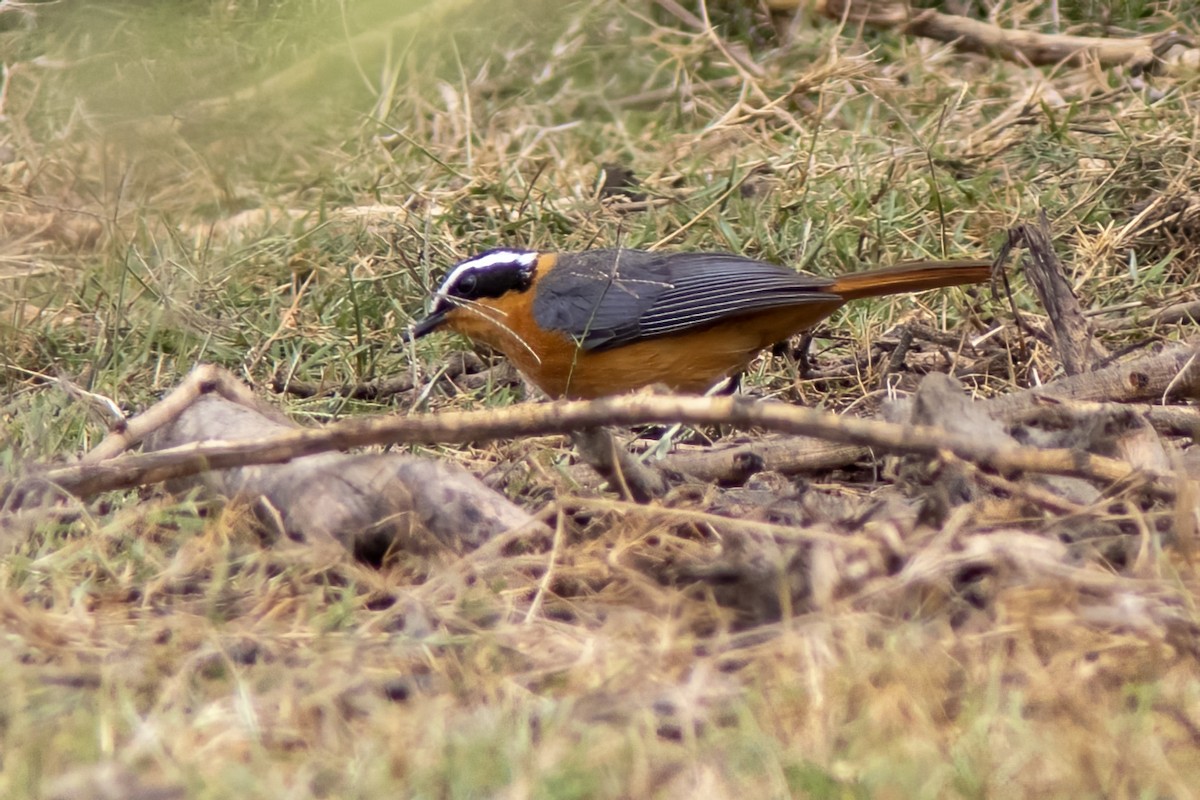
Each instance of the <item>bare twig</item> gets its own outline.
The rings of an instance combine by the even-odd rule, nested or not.
[[[1087,508],[1079,503],[1074,502],[1031,482],[1010,480],[1000,475],[991,474],[959,459],[952,457],[947,460],[949,465],[961,468],[973,478],[1002,491],[1014,497],[1018,497],[1056,514],[1082,514],[1087,512]]]
[[[60,374],[53,379],[69,396],[85,405],[95,416],[104,420],[111,431],[120,431],[125,427],[127,420],[120,408],[111,398],[97,393],[87,391],[64,375]]]
[[[771,523],[755,520],[735,518],[693,509],[643,505],[604,498],[592,498],[573,496],[561,498],[561,503],[565,508],[612,512],[624,515],[632,515],[673,522],[709,525],[723,532],[733,532],[743,535],[764,540],[770,539],[782,542],[824,542],[841,545],[876,545],[874,541],[866,537],[848,533],[832,532],[816,526],[804,527]]]
[[[168,399],[166,407],[130,420],[128,428],[107,438],[81,464],[42,471],[27,478],[41,487],[47,480],[80,497],[194,474],[204,470],[283,461],[326,450],[391,443],[451,443],[567,432],[601,424],[625,425],[658,423],[723,424],[758,427],[808,438],[754,444],[703,455],[675,456],[663,466],[709,480],[745,470],[745,459],[762,459],[762,467],[789,472],[842,465],[863,457],[867,449],[935,455],[943,448],[970,462],[999,469],[1025,470],[1113,481],[1129,476],[1133,469],[1125,463],[1089,455],[1077,465],[1070,451],[1023,451],[1015,454],[961,437],[946,437],[942,431],[841,417],[775,403],[759,404],[739,398],[628,397],[433,416],[343,421],[319,430],[303,430],[257,440],[196,444],[157,453],[109,460],[102,458],[131,446],[179,412],[173,406],[186,407],[190,393],[209,390],[245,392],[238,381],[223,382],[214,367],[199,367]],[[1185,344],[1142,359],[986,401],[987,412],[1003,420],[1050,398],[1077,401],[1137,401],[1159,398],[1169,385],[1181,396],[1200,395],[1200,367],[1189,363],[1196,348]],[[906,430],[922,434],[909,438]],[[13,495],[11,486],[1,496]]]
[[[564,542],[565,520],[561,504],[556,513],[556,520],[553,538],[546,569],[544,574],[539,582],[537,591],[525,615],[524,624],[529,624],[538,617],[543,604],[545,595],[550,589],[555,571],[555,566]]]
[[[615,100],[614,105],[623,108],[641,108],[658,109],[665,103],[677,99],[694,100],[695,88],[689,85],[673,85],[662,88],[641,92]],[[725,90],[737,87],[741,82],[741,78],[735,75],[715,79],[698,84],[711,91]],[[632,210],[630,206],[646,205],[646,203],[628,203],[620,206],[621,210]],[[650,202],[664,202],[664,200],[659,200]]]
[[[1136,328],[1144,330],[1166,325],[1183,324],[1197,324],[1200,320],[1200,299],[1168,305],[1155,311],[1146,318],[1130,314],[1124,314],[1099,322],[1096,327],[1105,330],[1115,331]],[[1113,311],[1117,312],[1144,307],[1146,303],[1138,301],[1127,304],[1127,308],[1116,307],[1103,309],[1104,312]]]
[[[168,480],[207,470],[279,462],[326,451],[373,445],[409,443],[463,443],[568,432],[604,424],[627,425],[676,423],[733,425],[810,436],[845,444],[871,447],[888,452],[917,454],[935,457],[945,450],[971,463],[1004,472],[1029,472],[1073,476],[1110,484],[1144,477],[1154,493],[1172,496],[1176,485],[1174,477],[1132,467],[1123,461],[1069,449],[1039,449],[990,443],[968,435],[948,433],[935,428],[843,417],[807,408],[729,397],[632,396],[589,401],[564,401],[492,410],[340,421],[319,429],[294,430],[255,439],[191,444],[148,454],[129,455],[97,464],[81,464],[45,470],[35,478],[39,483],[50,482],[78,496]]]
[[[1086,417],[1123,411],[1145,419],[1158,433],[1174,436],[1194,436],[1200,429],[1200,410],[1190,406],[1167,406],[1063,400],[1047,396],[1042,402],[1014,410],[1005,416],[1005,422],[1023,424],[1036,421],[1065,428],[1076,426]]]
[[[677,453],[668,456],[660,463],[667,469],[685,474],[704,482],[732,480],[759,471],[775,471],[787,474],[803,473],[842,467],[867,456],[870,451],[866,447],[836,443],[809,437],[781,436],[717,448],[703,452]]]

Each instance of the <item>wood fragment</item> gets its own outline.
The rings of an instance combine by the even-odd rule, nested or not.
[[[1194,437],[1200,430],[1200,409],[1190,406],[1160,406],[1141,403],[1120,404],[1115,403],[1063,400],[1051,397],[1043,397],[1039,402],[1006,415],[1006,422],[1017,424],[1041,423],[1061,427],[1077,426],[1087,417],[1121,410],[1146,420],[1158,433],[1170,436]]]
[[[1200,299],[1170,304],[1145,317],[1132,314],[1122,314],[1111,319],[1107,319],[1095,325],[1100,329],[1118,331],[1134,328],[1151,330],[1160,326],[1181,324],[1186,325],[1194,325],[1200,322]],[[1132,307],[1139,307],[1145,304],[1139,303]]]

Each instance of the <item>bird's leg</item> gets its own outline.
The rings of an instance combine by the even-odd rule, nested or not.
[[[798,367],[798,373],[802,378],[810,375],[813,369],[813,365],[810,356],[810,350],[814,337],[811,331],[805,331],[801,336],[801,341],[792,352],[792,357],[796,360]]]
[[[741,388],[742,380],[746,372],[739,371],[717,384],[708,394],[714,396],[732,396],[737,394]]]
[[[657,460],[664,458],[669,452],[674,443],[674,439],[684,427],[682,423],[676,423],[666,430],[655,445],[643,452],[637,460],[641,463],[645,463],[652,455]],[[703,395],[707,397],[733,395],[739,390],[743,373],[739,372],[718,382]]]

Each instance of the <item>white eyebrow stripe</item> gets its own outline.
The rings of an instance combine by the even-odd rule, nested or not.
[[[460,262],[446,277],[437,291],[438,294],[444,294],[448,288],[464,274],[471,270],[484,268],[498,264],[515,262],[526,268],[532,267],[535,263],[539,254],[535,251],[521,251],[497,250]]]

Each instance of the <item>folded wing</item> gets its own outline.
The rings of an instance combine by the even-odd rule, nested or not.
[[[705,327],[729,317],[808,302],[827,303],[838,298],[829,291],[831,280],[801,274],[785,267],[730,254],[718,253],[652,253],[634,250],[600,250],[560,256],[561,262],[538,283],[534,307],[535,320],[544,328],[562,331],[576,340],[585,351],[601,351],[643,340]]]

